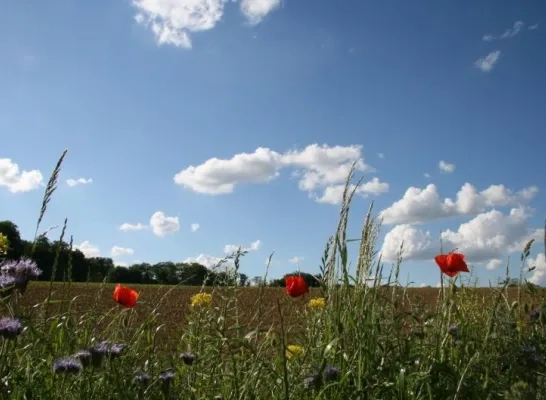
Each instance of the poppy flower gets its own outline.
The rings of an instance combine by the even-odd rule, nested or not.
[[[286,276],[285,281],[285,289],[287,294],[292,297],[298,297],[303,295],[309,292],[308,286],[305,281],[301,276],[297,275],[298,276],[293,275],[291,276]]]
[[[125,307],[130,308],[136,307],[135,306],[139,296],[138,292],[128,287],[117,284],[114,290],[113,297],[115,301]]]
[[[460,272],[470,272],[466,263],[464,260],[465,255],[458,253],[451,253],[447,254],[441,254],[436,256],[435,260],[441,271],[448,276],[452,278],[456,276]]]

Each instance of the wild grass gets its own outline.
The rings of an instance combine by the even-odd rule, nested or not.
[[[398,284],[400,261],[385,277],[382,262],[375,250],[380,227],[371,207],[365,216],[356,254],[351,254],[346,233],[352,196],[353,168],[347,180],[337,228],[326,244],[322,259],[320,289],[312,295],[325,300],[307,304],[309,297],[292,299],[285,295],[275,297],[273,305],[264,286],[254,289],[252,298],[244,297],[249,289],[231,285],[200,289],[212,294],[212,305],[190,306],[190,298],[177,308],[172,299],[179,299],[181,287],[164,288],[152,299],[145,286],[135,308],[129,309],[113,304],[111,285],[90,285],[87,293],[69,282],[51,283],[45,288],[31,283],[26,292],[11,289],[2,291],[4,317],[17,318],[24,328],[18,335],[0,337],[0,398],[5,399],[249,399],[401,400],[420,399],[541,399],[546,397],[545,364],[546,340],[542,305],[527,303],[527,296],[533,296],[535,288],[525,284],[522,273],[516,293],[510,293],[507,281],[503,286],[490,288],[486,297],[460,279],[443,281],[434,305],[425,304]],[[53,196],[65,151],[61,157],[46,188],[36,232]],[[245,255],[238,252],[232,256],[234,275]],[[521,255],[522,272],[530,250],[530,242]],[[180,324],[173,331],[167,325],[175,319]],[[356,259],[355,273],[350,272],[350,259]],[[169,332],[168,347],[163,346],[165,330]],[[61,235],[63,239],[69,222],[65,220]],[[106,300],[112,302],[110,307],[102,307]],[[387,279],[389,286],[381,285]]]

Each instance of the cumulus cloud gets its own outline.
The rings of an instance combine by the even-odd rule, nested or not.
[[[451,173],[454,172],[455,168],[455,164],[448,163],[442,160],[439,163],[439,169],[443,172],[447,173]]]
[[[439,238],[433,238],[429,231],[421,230],[409,224],[397,225],[385,235],[381,253],[386,260],[393,260],[397,258],[400,246],[403,242],[403,258],[407,260],[430,260],[441,251],[440,242],[445,253],[454,250],[464,253],[469,261],[475,263],[485,263],[489,269],[501,266],[503,255],[522,250],[525,243],[532,239],[539,238],[544,231],[540,229],[532,229],[528,227],[529,214],[525,207],[518,207],[510,210],[507,215],[497,210],[493,210],[479,214],[469,221],[460,225],[457,231],[446,230],[441,233]]]
[[[299,189],[306,192],[318,202],[334,204],[338,204],[344,184],[353,162],[357,171],[370,172],[374,169],[363,161],[361,146],[354,145],[348,146],[333,146],[313,144],[301,150],[292,150],[282,154],[267,148],[258,148],[252,153],[239,153],[228,159],[212,158],[197,166],[190,166],[174,175],[175,183],[195,192],[211,195],[231,194],[238,185],[257,183],[266,183],[278,177],[282,168],[292,168],[294,177],[299,181]],[[389,187],[387,183],[381,182],[378,178],[374,178],[357,189],[359,195],[379,194],[388,191]]]
[[[86,241],[88,240],[84,241],[79,245],[75,245],[74,248],[80,250],[85,256],[89,258],[92,257],[100,257],[100,252],[99,248],[88,241]]]
[[[263,20],[265,16],[280,6],[282,0],[242,0],[240,3],[240,8],[242,12],[245,16],[251,25],[255,25],[259,23]]]
[[[171,45],[176,47],[188,49],[192,48],[191,34],[212,29],[217,25],[224,15],[224,8],[228,0],[131,0],[137,12],[134,18],[137,23],[147,28],[154,34],[155,40],[158,45]],[[266,16],[280,5],[280,0],[241,0],[240,8],[250,24],[255,25],[262,21]]]
[[[474,62],[474,66],[479,69],[483,72],[490,72],[494,67],[496,65],[500,58],[501,52],[500,50],[496,50],[489,53],[487,56],[480,58]]]
[[[154,234],[157,236],[162,237],[168,234],[172,234],[179,231],[180,225],[178,217],[169,217],[165,215],[163,211],[156,211],[150,219],[150,225]]]
[[[535,267],[529,280],[532,283],[538,285],[542,285],[546,284],[546,261],[544,253],[539,253],[534,259],[530,257],[527,261],[528,268]]]
[[[404,224],[421,223],[447,217],[462,216],[472,216],[484,211],[489,207],[498,207],[524,204],[534,198],[538,191],[537,186],[531,186],[515,192],[502,185],[492,185],[480,192],[470,183],[465,183],[458,192],[454,201],[450,198],[441,199],[434,184],[429,184],[423,189],[412,187],[408,188],[402,198],[380,212],[384,224]]]
[[[190,227],[190,228],[192,232],[196,232],[200,227],[200,224],[196,223],[192,223]]]
[[[135,17],[135,21],[151,30],[153,32],[157,45],[163,45],[165,44],[188,49],[192,47],[190,33],[209,30],[215,27],[222,17],[224,10],[224,0],[133,0],[132,4],[137,10]]]
[[[370,181],[360,185],[356,188],[355,195],[359,195],[362,197],[367,197],[370,195],[377,195],[388,192],[389,188],[389,184],[381,181],[375,177]],[[323,203],[337,205],[341,204],[343,196],[343,192],[345,188],[345,184],[341,184],[337,185],[330,185],[325,187],[322,196],[316,196],[315,199],[318,203]],[[349,185],[349,191],[355,190],[356,185]]]
[[[288,260],[288,262],[293,264],[297,264],[301,263],[304,259],[304,257],[294,256]]]
[[[148,226],[144,224],[140,223],[133,224],[129,223],[123,223],[119,228],[120,230],[125,231],[133,231],[144,230],[148,228]]]
[[[111,249],[110,253],[112,257],[117,257],[125,255],[130,255],[134,254],[134,249],[130,248],[126,248],[117,246],[113,246]]]
[[[87,179],[83,178],[79,178],[77,179],[67,179],[66,181],[67,185],[71,187],[84,184],[89,184],[93,182],[91,178]]]
[[[19,170],[19,166],[10,159],[5,158],[0,160],[0,186],[7,187],[11,193],[17,193],[28,192],[37,189],[42,184],[43,178],[42,174],[39,170],[21,171]]]
[[[212,256],[204,254],[201,254],[196,257],[190,257],[186,258],[183,262],[188,263],[196,262],[210,269],[211,269],[217,266],[223,258],[217,257]]]
[[[247,247],[239,246],[231,244],[225,245],[223,250],[225,255],[226,254],[231,254],[235,252],[241,247],[241,251],[245,251],[249,252],[258,250],[261,246],[262,244],[260,240],[257,240],[253,242]]]

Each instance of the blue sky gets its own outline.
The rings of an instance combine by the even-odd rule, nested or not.
[[[242,262],[242,271],[252,276],[262,274],[269,253],[276,251],[270,273],[276,277],[297,268],[317,273],[324,244],[336,227],[340,186],[351,163],[357,161],[364,184],[353,205],[349,237],[359,237],[360,225],[371,200],[385,219],[377,246],[389,265],[403,239],[406,250],[401,279],[435,286],[440,275],[431,258],[440,251],[440,236],[446,251],[456,247],[465,253],[482,285],[503,274],[508,255],[520,253],[522,244],[532,238],[538,239],[533,251],[534,283],[546,283],[546,264],[543,253],[544,179],[540,165],[546,144],[546,52],[546,6],[543,2],[485,1],[374,1],[248,0],[224,2],[220,0],[73,1],[29,2],[9,0],[2,4],[0,98],[0,218],[14,220],[27,240],[32,237],[44,186],[60,153],[69,148],[59,187],[51,203],[42,228],[61,224],[66,216],[73,239],[89,255],[113,256],[116,263],[196,260],[210,264],[233,244],[252,249]],[[512,275],[517,275],[518,267],[514,261]]]

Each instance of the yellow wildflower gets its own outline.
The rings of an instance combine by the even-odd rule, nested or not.
[[[7,237],[1,233],[0,234],[0,255],[5,254],[6,254],[9,247],[9,243]]]
[[[324,309],[326,305],[325,299],[321,297],[319,298],[314,298],[310,299],[308,303],[308,307],[312,309]]]
[[[302,347],[298,345],[288,345],[287,348],[285,355],[286,353],[286,358],[289,359],[290,359],[295,356],[296,357],[302,355],[304,351]]]
[[[198,306],[210,306],[212,301],[212,295],[208,293],[198,293],[191,297],[191,304],[193,307]]]

